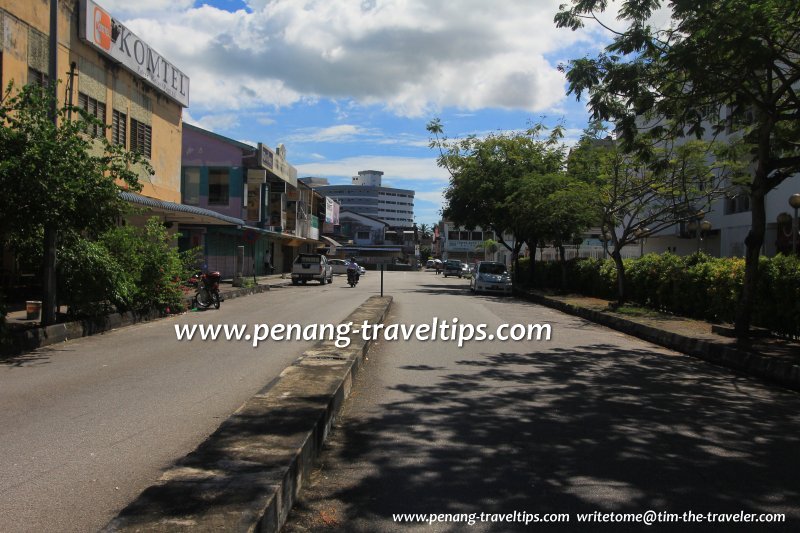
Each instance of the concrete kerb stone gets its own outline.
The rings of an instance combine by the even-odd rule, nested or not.
[[[735,348],[699,339],[661,330],[657,328],[616,316],[609,315],[592,309],[583,308],[531,292],[517,291],[517,296],[608,327],[685,354],[756,377],[764,379],[794,390],[800,390],[800,366],[784,361],[739,350]]]
[[[209,530],[278,532],[281,528],[310,472],[342,404],[351,391],[353,379],[361,366],[370,344],[357,334],[350,334],[351,343],[345,348],[337,348],[329,341],[320,342],[283,371],[279,378],[247,401],[195,450],[166,471],[156,484],[147,489],[106,526],[105,531],[123,532],[146,531],[160,532]],[[354,324],[383,322],[393,298],[372,296],[345,320]]]
[[[89,321],[75,321],[56,324],[48,326],[12,332],[11,342],[9,346],[0,351],[0,355],[19,355],[43,347],[120,328],[143,322],[164,318],[162,314],[155,312],[140,314],[129,312],[106,315],[102,321],[93,322]],[[254,287],[235,289],[221,292],[221,296],[225,299],[229,299],[264,292],[277,285],[259,285]],[[184,303],[189,309],[192,305],[193,298],[185,298]]]

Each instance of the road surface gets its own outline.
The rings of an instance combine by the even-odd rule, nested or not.
[[[256,349],[246,342],[177,342],[174,324],[338,323],[378,289],[378,276],[370,272],[355,289],[348,288],[343,277],[336,276],[332,285],[287,286],[257,295],[224,301],[220,310],[197,312],[126,328],[45,348],[23,357],[0,362],[0,531],[7,533],[19,531],[75,532],[96,531],[161,475],[163,469],[192,450],[247,399],[268,384],[312,342],[263,343]]]
[[[284,529],[286,533],[313,531],[369,532],[376,531],[595,531],[599,524],[577,523],[577,513],[607,512],[786,513],[786,523],[769,528],[761,524],[739,524],[737,531],[798,531],[800,523],[800,395],[537,305],[502,297],[471,295],[465,281],[424,272],[393,275],[386,292],[395,297],[387,323],[416,324],[459,317],[461,323],[550,323],[552,341],[469,343],[459,349],[450,342],[380,342],[373,348],[336,425],[318,468]],[[477,523],[396,523],[393,513],[508,514],[516,513],[568,513],[571,522],[558,524]],[[606,524],[604,531],[698,530],[698,524],[614,524]],[[708,525],[712,531],[732,531],[734,523]]]

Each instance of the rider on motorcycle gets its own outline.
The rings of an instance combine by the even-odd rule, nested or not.
[[[352,257],[347,260],[347,264],[348,278],[351,274],[355,276],[356,281],[358,281],[360,277],[360,270],[359,265],[355,262],[355,257]]]

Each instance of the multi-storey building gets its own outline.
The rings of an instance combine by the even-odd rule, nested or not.
[[[106,129],[96,127],[87,134],[97,137],[102,136],[128,150],[140,152],[149,162],[154,172],[152,176],[140,168],[140,193],[122,192],[123,197],[140,208],[141,214],[128,217],[127,223],[140,224],[148,217],[157,216],[173,231],[177,231],[177,222],[233,226],[237,223],[211,210],[181,205],[181,165],[182,111],[189,105],[190,77],[169,60],[169,50],[156,50],[130,30],[110,13],[92,0],[62,1],[57,6],[57,24],[56,71],[59,81],[56,93],[60,104],[70,103],[81,107],[107,125]],[[49,85],[50,45],[50,2],[38,0],[0,0],[0,85],[5,89],[11,83],[18,88],[27,84]],[[19,272],[12,254],[4,252],[2,268],[14,283],[23,273]]]
[[[373,217],[385,222],[392,228],[411,228],[414,223],[413,206],[415,194],[413,190],[399,189],[382,186],[383,171],[363,170],[353,177],[351,185],[330,185],[326,178],[302,178],[303,181],[324,196],[333,198],[341,205],[341,209]]]
[[[142,153],[150,162],[155,172],[151,177],[141,172],[142,196],[173,202],[180,202],[180,163],[182,111],[189,103],[189,77],[164,56],[134,34],[105,10],[91,0],[59,2],[57,72],[62,83],[57,92],[60,101],[75,103],[108,125],[110,129],[93,131],[92,135],[106,135],[112,142]],[[0,0],[0,59],[2,76],[0,81],[4,89],[11,80],[17,87],[31,83],[44,84],[49,82],[49,2],[37,1]]]
[[[316,213],[324,210],[324,200],[309,187],[297,181],[297,171],[286,159],[285,148],[281,145],[274,151],[262,142],[254,147],[186,123],[183,138],[182,201],[185,205],[213,211],[235,223],[234,227],[215,224],[181,223],[182,247],[202,247],[208,269],[221,271],[224,277],[235,275],[236,248],[243,245],[245,259],[241,269],[244,275],[265,273],[265,256],[270,258],[270,264],[277,273],[290,271],[293,258],[301,251],[313,251],[322,245],[319,239],[320,220]]]

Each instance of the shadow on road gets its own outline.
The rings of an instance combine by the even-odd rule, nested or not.
[[[775,389],[685,357],[674,357],[600,344],[570,350],[552,349],[526,354],[501,353],[457,363],[464,371],[442,375],[442,367],[423,365],[405,366],[407,382],[392,388],[404,398],[385,405],[366,418],[348,417],[331,442],[332,478],[351,468],[367,474],[337,484],[334,493],[310,490],[300,508],[310,509],[337,500],[340,513],[330,531],[369,531],[378,523],[388,530],[403,529],[392,521],[392,513],[505,513],[520,511],[544,513],[668,511],[673,512],[787,512],[786,523],[773,525],[768,531],[789,531],[800,517],[800,394]],[[731,524],[715,524],[710,530],[756,531],[767,524]],[[584,531],[597,529],[599,525],[578,524],[573,513],[571,524],[547,529]],[[491,531],[530,530],[533,526],[504,524]],[[463,524],[451,524],[436,531],[464,530]],[[646,528],[640,524],[626,529],[640,531]],[[626,530],[621,523],[608,530]],[[657,525],[646,530],[664,530]]]

